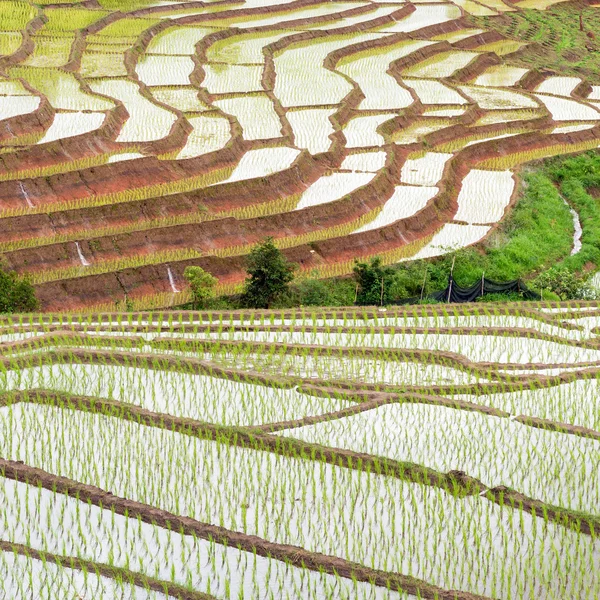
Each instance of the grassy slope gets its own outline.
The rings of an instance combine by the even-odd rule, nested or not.
[[[582,224],[583,233],[582,238],[582,250],[577,255],[568,257],[561,263],[570,269],[579,271],[600,265],[600,202],[589,194],[588,190],[600,187],[600,152],[588,152],[574,157],[550,159],[545,164],[545,170],[552,179],[560,188],[562,194],[578,213]]]
[[[397,265],[394,269],[397,277],[393,296],[399,298],[419,295],[425,279],[425,294],[444,289],[452,263],[455,257],[454,276],[461,285],[470,285],[481,279],[483,272],[490,280],[505,281],[520,278],[526,280],[554,266],[563,266],[579,271],[600,265],[600,201],[592,197],[586,190],[590,188],[600,189],[600,153],[592,151],[578,155],[549,159],[531,166],[523,174],[520,198],[508,216],[492,234],[481,244],[434,259]],[[354,303],[355,283],[349,277],[325,280],[309,280],[298,284],[295,295],[283,305],[315,305],[346,306]],[[572,216],[561,195],[578,211],[583,228],[582,249],[576,256],[571,256],[574,228]],[[219,308],[231,307],[228,298],[219,300]]]
[[[508,218],[482,245],[481,265],[491,279],[505,280],[523,277],[532,272],[546,269],[570,252],[573,236],[573,222],[570,213],[550,180],[544,172],[533,171],[525,175],[522,185],[522,196]]]
[[[492,280],[505,281],[521,278],[526,280],[554,266],[562,266],[579,271],[600,265],[600,203],[586,192],[586,188],[600,188],[600,153],[588,152],[580,155],[550,159],[530,167],[524,173],[520,198],[505,220],[482,244],[428,261],[419,261],[396,266],[398,297],[419,295],[426,279],[425,294],[445,287],[452,262],[456,256],[454,276],[461,285],[471,285],[480,279],[483,273]],[[311,282],[294,303],[309,304],[352,304],[354,299],[354,283],[348,279],[337,279],[321,282]],[[578,211],[583,226],[582,249],[577,255],[571,256],[574,228],[572,216],[561,195]]]
[[[526,173],[523,180],[521,197],[506,219],[482,244],[430,261],[406,265],[399,268],[413,279],[423,280],[426,268],[430,282],[429,291],[440,289],[445,286],[452,261],[456,256],[454,276],[461,285],[472,285],[484,274],[490,279],[504,281],[527,277],[553,266],[569,255],[572,246],[574,226],[570,212],[544,168]]]
[[[489,278],[503,281],[519,278],[527,279],[538,273],[555,266],[568,268],[575,271],[591,270],[600,264],[600,203],[585,190],[600,187],[600,153],[592,151],[574,156],[552,158],[528,169],[524,176],[522,194],[516,206],[499,228],[479,247],[458,252],[455,273],[459,281],[464,284],[471,284],[481,277],[483,270]],[[572,217],[561,196],[566,199],[579,215],[583,230],[581,251],[574,256],[570,256],[574,229]],[[450,256],[433,261],[433,269],[447,272]]]
[[[591,83],[600,82],[600,10],[583,2],[568,2],[555,5],[544,11],[532,10],[524,10],[495,17],[468,17],[474,26],[484,27],[488,30],[496,30],[506,37],[513,40],[535,42],[536,44],[508,56],[507,61],[514,65],[530,68],[551,69],[565,75],[573,75],[587,77]],[[583,14],[584,32],[580,31],[579,15]]]

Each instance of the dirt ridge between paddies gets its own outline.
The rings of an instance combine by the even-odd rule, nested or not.
[[[499,372],[500,368],[504,369],[508,366],[494,363],[476,363],[457,353],[446,351],[394,348],[386,349],[366,347],[353,348],[333,346],[255,342],[243,340],[195,340],[165,337],[148,340],[138,335],[91,335],[85,331],[76,331],[50,327],[46,332],[20,340],[0,343],[0,355],[6,356],[56,347],[80,347],[124,349],[141,349],[149,345],[160,354],[160,350],[188,352],[209,352],[213,354],[230,349],[239,349],[256,354],[277,351],[300,356],[309,353],[314,356],[324,356],[379,359],[391,362],[413,362],[429,365],[433,364],[456,369],[470,374],[488,379],[513,382],[523,381],[523,375],[515,375]],[[12,329],[4,330],[0,329],[0,335],[16,332]],[[512,364],[516,369],[522,365]],[[217,366],[219,361],[210,361]],[[308,380],[313,378],[302,378]]]
[[[151,256],[167,252],[190,251],[190,239],[196,239],[192,249],[198,254],[244,254],[266,237],[278,238],[280,247],[289,247],[341,235],[356,222],[368,221],[372,214],[379,211],[395,190],[392,180],[383,169],[370,182],[334,201],[299,210],[294,210],[301,193],[310,187],[323,172],[326,164],[311,160],[307,163],[297,163],[292,169],[296,174],[294,180],[285,172],[270,176],[271,186],[262,193],[261,202],[249,203],[253,184],[244,181],[244,193],[237,198],[238,206],[230,209],[218,194],[218,188],[209,188],[203,201],[205,221],[144,229],[137,231],[92,237],[80,243],[85,254],[93,261],[86,271],[86,276],[114,271],[116,260],[127,266],[127,261],[151,262]],[[27,273],[38,281],[62,280],[82,277],[80,260],[73,246],[61,241],[5,252],[6,263],[17,271]],[[265,215],[249,218],[234,214],[245,209],[258,210],[262,207],[267,211]],[[269,215],[268,206],[277,203],[282,211]],[[148,239],[149,230],[152,236],[151,245]],[[197,202],[203,197],[198,193]]]
[[[583,379],[600,377],[600,365],[575,371],[563,372],[557,375],[546,375],[535,373],[522,375],[518,382],[503,381],[481,382],[451,385],[434,384],[430,385],[411,385],[377,384],[344,380],[337,380],[265,374],[250,370],[227,368],[217,363],[193,358],[142,352],[131,353],[114,350],[92,349],[71,347],[67,349],[56,348],[40,353],[24,354],[11,357],[0,356],[0,368],[10,370],[56,364],[95,364],[133,367],[138,366],[154,370],[169,370],[180,372],[207,375],[241,382],[288,389],[305,384],[355,391],[357,390],[427,394],[444,396],[462,394],[483,395],[487,394],[553,387]]]
[[[447,390],[448,397],[432,394],[437,386],[405,386],[411,390],[401,391],[399,385],[387,384],[382,387],[395,391],[382,392],[380,385],[361,382],[353,385],[346,380],[335,381],[306,377],[258,373],[251,370],[223,368],[218,362],[202,361],[205,369],[195,368],[196,373],[269,387],[297,388],[300,393],[346,400],[360,404],[332,413],[258,426],[254,430],[267,432],[293,428],[346,416],[385,404],[396,402],[407,402],[433,404],[505,418],[514,416],[504,410],[454,398],[455,390]],[[475,376],[515,384],[495,391],[520,391],[538,388],[539,378],[531,381],[532,375],[509,375],[495,371],[504,365],[489,363],[472,363],[460,355],[442,351],[393,349],[385,354],[375,348],[360,348],[354,353],[344,347],[307,346],[240,342],[240,344],[257,352],[277,348],[287,353],[304,355],[307,350],[312,355],[367,357],[431,364],[457,369]],[[8,369],[27,367],[29,360],[33,366],[40,355],[33,353],[38,350],[61,347],[63,351],[58,361],[62,364],[71,364],[64,357],[68,350],[83,347],[102,351],[110,348],[117,353],[127,349],[144,347],[148,342],[143,337],[103,336],[79,336],[71,331],[60,332],[0,344],[0,351],[5,357],[2,365]],[[600,432],[590,428],[521,414],[513,417],[515,421],[536,428],[600,440]],[[237,342],[201,342],[165,339],[149,343],[158,348],[204,351],[236,345]],[[169,355],[153,354],[156,362]],[[131,364],[121,359],[117,358],[116,365]],[[92,361],[87,361],[93,364],[106,364],[106,360]],[[164,369],[164,365],[151,364],[150,368]],[[551,385],[560,385],[565,382],[560,381]],[[132,366],[136,366],[135,355]],[[142,366],[150,366],[145,361]],[[487,390],[478,390],[482,394]]]
[[[144,522],[163,528],[255,553],[266,558],[279,560],[298,567],[374,584],[384,588],[404,591],[429,600],[491,600],[486,597],[471,593],[443,589],[413,577],[374,569],[336,557],[310,552],[300,547],[274,543],[258,537],[228,530],[222,527],[197,521],[189,517],[180,516],[149,505],[116,496],[99,488],[68,479],[30,466],[23,463],[0,458],[0,476],[43,488],[75,498],[128,517],[138,518]]]
[[[453,388],[446,391],[447,397],[433,394],[440,386],[406,386],[403,390],[399,385],[389,384],[381,385],[345,380],[329,380],[307,377],[258,373],[251,370],[225,368],[217,362],[181,358],[179,371],[190,372],[183,365],[189,366],[193,373],[269,387],[290,389],[297,386],[298,391],[309,395],[330,397],[360,403],[353,407],[332,413],[284,422],[267,424],[252,429],[266,432],[298,427],[361,412],[380,405],[399,402],[433,404],[505,418],[513,416],[505,411],[452,397],[458,392]],[[173,356],[158,354],[127,354],[123,349],[141,348],[148,344],[145,339],[119,336],[80,336],[68,331],[0,344],[0,352],[5,355],[1,365],[6,369],[16,369],[45,364],[44,355],[34,351],[51,348],[54,353],[54,364],[71,364],[70,358],[75,358],[73,350],[82,350],[80,346],[103,353],[108,348],[112,348],[111,357],[108,361],[105,355],[86,355],[79,363],[138,366],[137,356],[143,357],[139,366],[160,370],[173,366]],[[520,391],[539,388],[540,380],[533,375],[506,375],[492,370],[503,366],[492,363],[489,371],[459,355],[455,357],[449,352],[395,349],[384,357],[377,349],[361,348],[354,354],[346,348],[325,348],[318,346],[289,346],[258,343],[258,347],[264,349],[279,347],[290,355],[304,349],[313,354],[335,355],[337,349],[340,356],[382,357],[388,360],[393,359],[455,368],[473,375],[490,379],[497,373],[496,381],[506,382],[503,388],[493,387],[493,391]],[[585,427],[524,415],[517,415],[514,420],[532,427],[600,440],[600,432]],[[219,342],[209,343],[175,340],[172,345],[168,339],[159,341],[156,347],[173,349],[192,348],[196,350],[205,350],[221,346]],[[549,385],[560,385],[565,382],[552,380]],[[478,390],[482,395],[487,390]]]
[[[59,409],[68,409],[100,414],[133,422],[141,425],[174,431],[182,434],[244,448],[274,453],[283,456],[317,460],[340,467],[371,472],[415,483],[437,487],[455,496],[461,497],[478,494],[488,489],[479,480],[463,474],[457,476],[455,471],[445,473],[414,463],[399,461],[344,449],[332,448],[289,438],[268,435],[250,428],[219,425],[163,413],[157,413],[132,404],[102,398],[79,396],[44,390],[32,390],[27,392],[11,392],[0,397],[0,405],[8,406],[23,402],[50,406]]]
[[[105,333],[119,331],[133,334],[146,333],[194,333],[199,334],[218,333],[222,334],[233,333],[314,333],[372,335],[382,334],[405,335],[435,334],[440,335],[484,335],[488,336],[535,339],[569,346],[594,350],[598,349],[598,342],[594,339],[578,340],[544,332],[528,327],[506,326],[445,326],[433,325],[429,326],[401,325],[323,325],[311,324],[305,325],[267,324],[198,323],[200,324],[181,324],[175,332],[172,327],[160,325],[154,326],[131,324],[106,325],[100,329]],[[69,329],[73,331],[86,332],[86,325],[73,324],[69,326],[48,325],[48,331]],[[19,326],[14,326],[7,329],[17,332]]]
[[[134,340],[140,339],[140,345],[148,344],[155,349],[208,352],[226,351],[234,348],[256,353],[279,351],[291,354],[324,356],[380,359],[390,362],[415,362],[429,365],[433,364],[452,368],[478,376],[500,381],[521,382],[526,378],[527,374],[512,375],[501,371],[571,367],[573,363],[531,363],[527,364],[515,363],[476,362],[459,353],[446,350],[438,350],[394,347],[386,348],[362,346],[356,347],[270,342],[243,340],[200,339],[196,340],[173,337],[159,337],[149,340],[132,336],[105,336],[107,343],[111,340],[122,338]],[[44,345],[43,336],[7,343],[6,348],[13,348],[8,344],[15,344],[14,348],[22,347],[35,348],[37,339]],[[589,363],[576,363],[582,366],[592,366],[600,364],[598,361]],[[85,345],[96,336],[83,335],[82,340],[88,340]],[[69,331],[64,331],[52,335],[63,335],[67,341]],[[32,346],[26,346],[28,341]],[[6,347],[0,343],[0,348]]]
[[[580,326],[561,321],[562,318],[592,315],[600,315],[600,305],[599,301],[580,300],[559,302],[553,301],[498,303],[465,303],[386,306],[306,307],[283,309],[248,309],[205,311],[173,310],[139,311],[126,313],[115,311],[97,312],[83,315],[66,312],[42,313],[31,313],[20,315],[0,315],[1,326],[16,325],[35,327],[39,325],[57,323],[64,325],[75,323],[117,325],[123,327],[134,324],[139,325],[139,321],[166,321],[170,325],[218,323],[227,320],[251,320],[294,319],[300,320],[313,319],[361,319],[366,320],[411,317],[438,317],[443,318],[469,316],[491,317],[508,316],[530,317],[544,323],[567,329],[581,330]],[[542,310],[565,309],[558,313],[546,313]],[[582,308],[586,312],[572,312]]]
[[[152,590],[180,600],[218,600],[214,596],[201,592],[190,590],[176,583],[157,579],[131,570],[92,561],[76,557],[59,555],[20,544],[0,539],[0,551],[15,554],[47,563],[52,563],[62,568],[92,573],[147,590]]]
[[[118,401],[92,397],[79,396],[44,390],[32,390],[28,392],[19,391],[6,394],[0,397],[0,406],[24,402],[49,406],[58,409],[78,410],[133,422],[143,426],[154,427],[202,439],[253,450],[271,452],[281,456],[323,462],[338,467],[373,473],[422,485],[436,487],[455,497],[462,498],[475,495],[483,496],[499,505],[526,512],[580,533],[594,536],[600,532],[600,516],[580,512],[546,503],[527,496],[504,486],[489,487],[462,471],[455,470],[443,473],[422,465],[307,442],[290,437],[271,436],[252,427],[238,427],[218,425],[187,418],[158,413],[133,405]],[[0,458],[0,470],[3,462]]]
[[[593,368],[583,371],[563,373],[559,375],[541,375],[536,373],[523,375],[512,385],[507,381],[483,383],[448,385],[410,385],[378,384],[341,379],[337,380],[260,373],[256,371],[225,367],[218,363],[194,358],[161,354],[140,352],[132,353],[114,350],[69,347],[67,348],[52,348],[40,353],[22,354],[11,357],[0,356],[0,364],[3,369],[12,370],[52,364],[97,364],[119,366],[141,367],[159,371],[168,369],[174,371],[213,376],[214,377],[278,388],[291,388],[304,384],[312,384],[328,387],[333,386],[347,390],[396,391],[426,393],[430,392],[442,395],[465,393],[476,393],[483,394],[504,391],[519,391],[544,387],[552,387],[587,377],[599,377],[600,368]]]
[[[498,155],[498,143],[502,148],[501,155],[510,154],[512,150],[521,152],[526,145],[524,139],[503,138],[462,150],[449,162],[441,191],[418,213],[377,230],[318,241],[313,244],[314,253],[303,243],[285,252],[289,258],[301,262],[303,270],[308,271],[319,265],[342,265],[344,261],[359,255],[365,257],[400,248],[406,247],[438,229],[447,221],[451,220],[458,207],[456,200],[465,175],[477,163]],[[63,280],[38,285],[38,292],[46,308],[51,309],[55,298],[71,297],[74,306],[83,307],[91,298],[96,304],[109,295],[125,293],[130,296],[157,293],[166,289],[165,278],[152,268],[144,267],[140,269],[125,269],[118,274],[114,272],[80,277],[75,280]],[[171,267],[179,274],[188,264],[200,264],[224,281],[241,283],[243,267],[238,257],[226,257],[217,261],[206,258],[171,261]],[[559,143],[595,140],[596,145],[600,128],[596,128],[574,134],[544,135],[540,133],[532,134],[531,143],[536,147],[544,147],[555,140]],[[120,283],[110,285],[110,280],[116,278]],[[489,146],[489,153],[481,152]],[[82,288],[85,293],[85,301],[81,293]]]
[[[600,441],[600,432],[590,428],[522,414],[514,416],[510,413],[497,408],[460,399],[452,396],[448,397],[430,394],[425,391],[396,393],[367,391],[358,392],[354,391],[346,392],[342,388],[328,387],[308,384],[297,388],[299,392],[310,395],[340,399],[352,402],[358,402],[358,404],[333,413],[326,413],[294,420],[267,424],[253,428],[259,431],[268,432],[300,427],[316,423],[340,418],[389,404],[397,403],[412,404],[427,404],[478,413],[499,418],[511,418],[520,424],[549,431],[568,434],[593,439]]]
[[[336,411],[289,420],[269,423],[261,425],[247,427],[247,430],[267,434],[285,430],[294,429],[325,422],[341,419],[378,408],[389,404],[418,403],[437,405],[500,417],[510,417],[509,413],[498,409],[461,400],[432,396],[405,394],[396,394],[364,392],[360,394],[343,394],[342,390],[334,388],[327,388],[308,385],[296,388],[300,393],[321,397],[333,397],[337,399],[342,399],[357,403]]]

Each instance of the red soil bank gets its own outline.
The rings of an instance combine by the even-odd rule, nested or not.
[[[552,140],[573,142],[597,138],[599,131],[593,130],[550,136],[533,133],[515,138],[505,138],[489,143],[472,146],[463,150],[447,167],[446,188],[431,201],[423,210],[409,218],[381,229],[315,243],[285,251],[305,268],[312,269],[324,263],[343,262],[357,256],[369,256],[400,247],[432,233],[444,223],[450,220],[456,210],[456,200],[462,179],[474,165],[495,155],[534,149],[545,146]],[[127,270],[118,275],[112,274],[86,277],[70,282],[54,282],[38,286],[41,298],[48,310],[60,308],[57,298],[77,290],[75,297],[69,300],[69,306],[76,307],[81,302],[89,306],[103,302],[109,302],[124,298],[125,293],[130,296],[170,291],[165,266],[152,267]],[[183,261],[170,264],[173,271],[178,274],[180,282],[185,267],[189,264],[197,264],[210,270],[224,282],[240,282],[244,279],[243,256],[220,259],[206,257],[189,261]],[[146,282],[140,281],[139,274],[149,277]],[[83,287],[87,291],[81,294]]]

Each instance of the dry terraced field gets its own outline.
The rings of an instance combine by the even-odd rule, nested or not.
[[[598,600],[600,592],[600,304],[516,305],[501,309],[492,305],[316,311],[225,313],[166,312],[88,315],[34,315],[1,319],[0,332],[0,597],[13,600],[48,599],[327,600],[565,600]]]
[[[126,299],[136,307],[164,307],[183,303],[189,296],[182,274],[187,265],[199,264],[219,278],[219,292],[236,291],[244,277],[244,257],[256,242],[270,235],[304,273],[325,277],[349,273],[354,257],[382,256],[387,263],[429,257],[483,240],[515,202],[518,166],[535,158],[599,147],[600,82],[522,66],[529,51],[539,57],[541,45],[527,35],[521,43],[498,32],[518,11],[546,10],[553,0],[464,0],[452,2],[277,0],[163,2],[99,0],[67,3],[1,0],[0,9],[0,249],[9,268],[31,276],[44,310],[111,310]],[[497,16],[497,29],[474,28],[472,21],[492,24]]]

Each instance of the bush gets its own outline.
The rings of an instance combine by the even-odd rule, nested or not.
[[[397,297],[397,280],[393,268],[383,266],[380,257],[374,257],[368,262],[364,262],[356,261],[353,269],[355,280],[358,286],[356,300],[356,304],[364,306],[375,305],[383,305],[388,303]]]
[[[185,268],[184,277],[190,285],[193,297],[193,308],[197,310],[206,308],[209,301],[215,297],[215,287],[217,283],[217,279],[200,267],[196,266],[189,266]]]
[[[248,276],[246,280],[244,292],[241,299],[243,305],[249,308],[269,308],[278,300],[290,294],[289,283],[294,279],[294,272],[297,267],[295,263],[289,263],[286,258],[274,244],[273,239],[269,237],[260,244],[254,247],[247,258],[247,270]]]
[[[0,267],[0,313],[30,312],[39,308],[39,303],[36,297],[34,288],[27,278],[21,278],[15,272],[2,270]]]
[[[553,268],[539,275],[531,284],[532,289],[552,292],[558,296],[563,300],[584,299],[593,299],[596,295],[589,282],[585,280],[582,276],[565,268]]]
[[[295,286],[292,292],[292,297],[293,305],[314,306],[347,306],[354,304],[355,292],[355,286],[352,280],[346,279],[332,280],[306,279]]]

